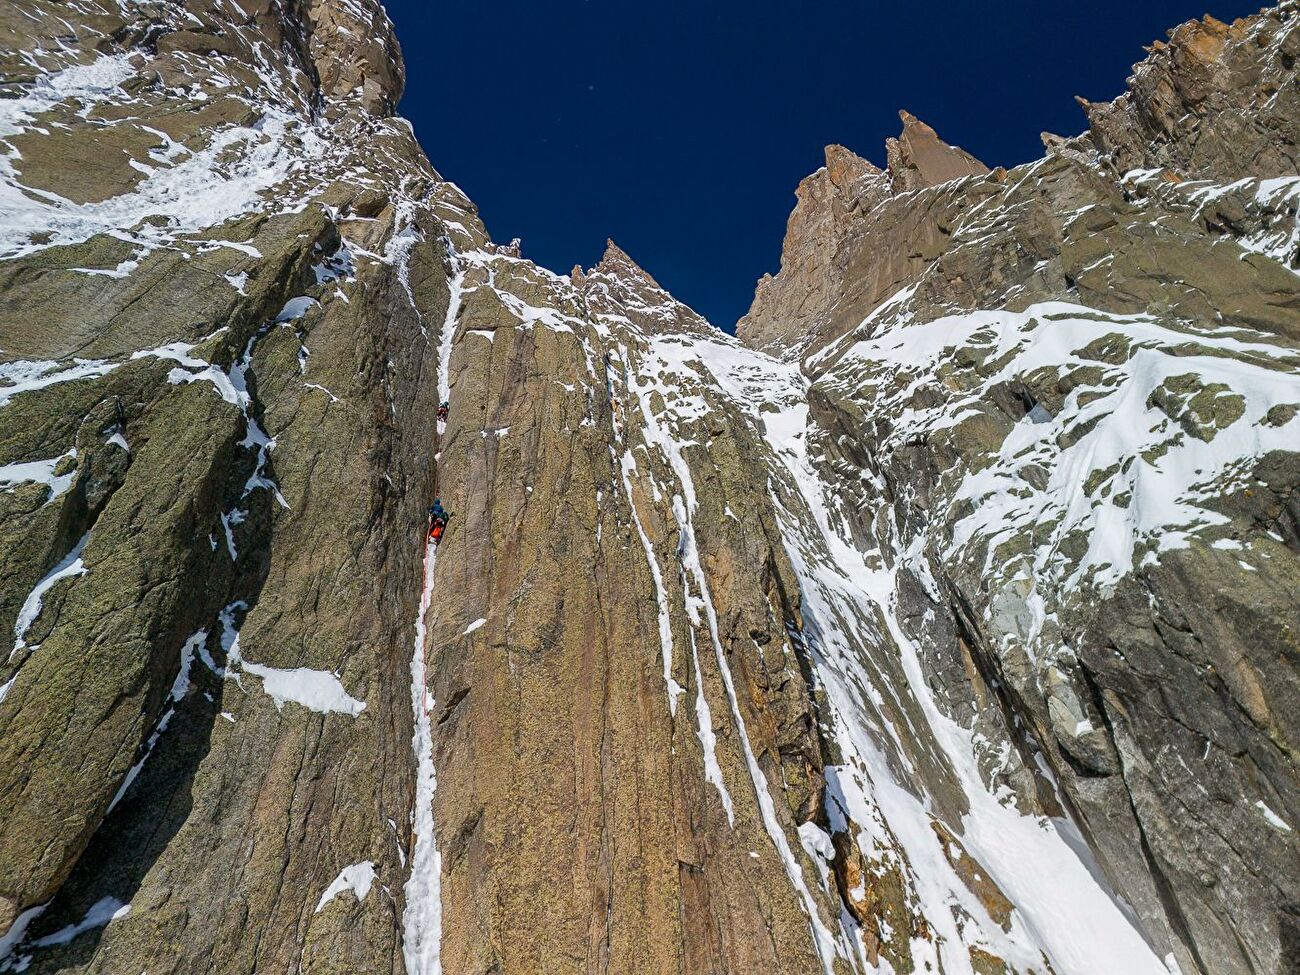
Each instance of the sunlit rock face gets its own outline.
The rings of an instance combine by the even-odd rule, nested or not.
[[[1177,27],[1076,139],[1045,135],[1043,160],[993,171],[906,113],[883,170],[838,146],[798,189],[778,275],[764,279],[734,340],[676,300],[612,241],[596,266],[560,277],[490,239],[469,200],[430,166],[395,108],[405,75],[391,25],[373,0],[21,3],[0,11],[0,633],[13,636],[0,670],[0,970],[52,973],[867,973],[1282,975],[1297,951],[1296,621],[1300,619],[1300,307],[1294,3],[1227,25],[1209,19]],[[427,543],[427,508],[437,496],[452,516],[440,546]]]

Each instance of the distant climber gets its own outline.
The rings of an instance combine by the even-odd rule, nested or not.
[[[451,515],[443,508],[440,498],[436,498],[429,510],[429,529],[428,536],[429,540],[436,544],[440,543]]]
[[[439,405],[436,412],[437,420],[444,423],[447,419],[449,414],[449,402],[444,400]]]

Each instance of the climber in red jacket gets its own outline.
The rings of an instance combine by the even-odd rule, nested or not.
[[[440,498],[435,500],[429,511],[429,529],[428,536],[429,540],[436,544],[440,543],[451,515],[443,509]]]

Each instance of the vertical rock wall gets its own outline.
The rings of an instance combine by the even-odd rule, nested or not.
[[[471,203],[431,168],[395,108],[404,77],[395,36],[378,3],[24,2],[0,12],[0,210],[0,633],[13,633],[0,678],[0,968],[41,972],[794,973],[1279,973],[1294,952],[1295,769],[1296,340],[1293,3],[1235,24],[1185,24],[1138,69],[1124,98],[1090,107],[1087,138],[1046,137],[1043,161],[992,172],[907,114],[883,172],[838,146],[800,188],[778,276],[763,281],[737,343],[711,328],[612,243],[596,267],[560,278],[490,240]],[[454,514],[441,547],[425,547],[425,510],[435,496]]]

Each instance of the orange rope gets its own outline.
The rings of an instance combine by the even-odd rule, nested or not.
[[[429,676],[427,661],[428,624],[427,611],[429,607],[421,606],[424,616],[423,637],[421,645],[421,653],[423,665],[423,706],[426,714],[430,713],[429,696],[427,687]],[[426,531],[426,539],[422,561],[421,590],[421,603],[424,603],[424,590],[428,582],[428,561],[429,539]]]

